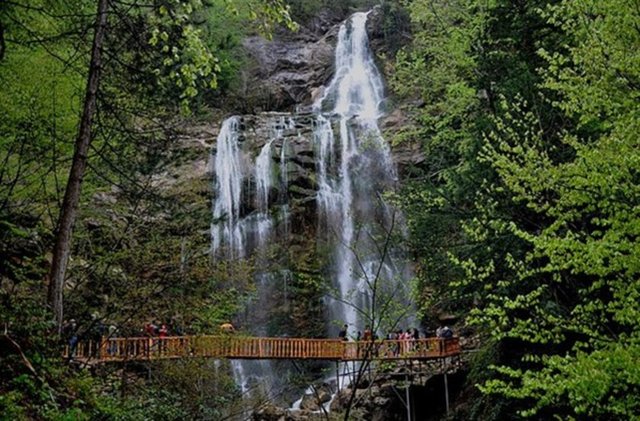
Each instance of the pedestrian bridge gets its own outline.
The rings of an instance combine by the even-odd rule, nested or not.
[[[72,349],[66,346],[63,357],[89,363],[96,363],[157,360],[196,357],[223,359],[307,359],[342,361],[375,360],[414,360],[434,359],[458,355],[461,351],[458,338],[432,338],[401,340],[363,341],[356,342],[331,339],[283,338],[269,338],[228,335],[226,336],[181,336],[163,337],[104,338],[99,341],[81,341]]]

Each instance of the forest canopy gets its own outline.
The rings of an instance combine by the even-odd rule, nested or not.
[[[397,85],[401,94],[422,98],[422,105],[414,111],[414,123],[401,138],[418,139],[429,153],[425,169],[400,199],[408,213],[414,241],[422,262],[419,289],[426,313],[444,309],[465,313],[484,337],[484,352],[478,355],[476,381],[483,396],[475,402],[473,418],[498,419],[514,415],[547,418],[633,419],[640,414],[639,339],[640,281],[638,269],[639,181],[640,33],[637,28],[640,10],[632,1],[485,2],[465,1],[412,1],[409,7],[415,27],[414,42],[398,56]]]
[[[378,4],[390,17],[379,30],[393,46],[376,58],[388,77],[389,108],[398,107],[407,117],[392,142],[417,146],[424,159],[414,167],[393,197],[408,223],[408,246],[416,264],[414,292],[422,325],[432,325],[442,314],[455,315],[462,331],[479,338],[480,346],[471,361],[465,392],[451,419],[638,419],[640,411],[640,8],[637,0],[497,0],[315,1],[293,0],[13,0],[0,2],[0,337],[0,419],[222,419],[242,397],[231,376],[219,376],[196,361],[159,367],[154,377],[129,379],[123,373],[82,371],[58,358],[65,341],[59,334],[70,317],[78,319],[85,337],[99,336],[98,329],[105,321],[132,335],[152,315],[205,334],[234,316],[255,290],[250,280],[258,262],[213,262],[209,255],[210,185],[201,181],[160,189],[158,180],[168,162],[189,158],[189,152],[174,147],[182,127],[231,113],[243,69],[250,65],[241,41],[248,36],[279,37],[308,25],[327,9],[340,16]],[[289,250],[296,261],[297,293],[310,302],[317,299],[317,262],[308,250]],[[306,320],[314,306],[308,303],[294,308],[302,334],[317,335],[319,328]]]

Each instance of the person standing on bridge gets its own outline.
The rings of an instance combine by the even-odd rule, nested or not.
[[[107,329],[107,335],[106,339],[108,344],[107,349],[107,351],[110,356],[114,356],[116,354],[117,350],[117,343],[114,338],[116,337],[117,332],[117,328],[114,324],[110,324]]]
[[[449,339],[453,337],[453,331],[450,327],[446,326],[444,326],[441,332],[442,337],[446,339]]]
[[[69,351],[68,355],[71,360],[75,355],[77,345],[78,341],[78,327],[75,319],[71,319],[66,323],[64,324],[62,332],[63,336],[67,342],[68,348],[69,346]]]
[[[161,324],[158,330],[158,335],[160,344],[159,349],[160,347],[160,352],[166,352],[167,346],[167,338],[169,331],[167,325],[163,323],[164,324]]]
[[[413,328],[411,331],[411,337],[413,345],[412,346],[412,351],[417,351],[419,348],[419,344],[418,342],[420,338],[420,334],[417,328]]]
[[[438,344],[439,342],[439,351],[441,354],[445,352],[446,348],[446,346],[445,342],[453,337],[453,331],[450,327],[446,326],[441,326],[436,330],[436,334],[439,339]]]
[[[154,340],[153,338],[156,334],[157,329],[157,325],[152,321],[145,324],[143,330],[144,336],[149,339],[145,342],[145,354],[149,357],[154,347]]]
[[[344,324],[343,328],[339,332],[338,336],[341,340],[346,341],[348,341],[347,332],[348,334],[348,325],[346,324]]]
[[[365,328],[363,338],[364,341],[371,341],[372,339],[372,331],[370,326],[368,324]]]

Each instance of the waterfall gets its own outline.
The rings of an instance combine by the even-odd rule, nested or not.
[[[258,207],[259,211],[266,214],[268,212],[269,198],[269,191],[271,187],[271,152],[272,154],[271,148],[272,144],[275,139],[271,139],[262,149],[256,161],[256,170],[255,172]]]
[[[280,170],[280,190],[283,192],[282,197],[283,204],[281,208],[281,220],[283,239],[288,240],[290,236],[290,210],[286,192],[287,192],[289,184],[288,166],[287,161],[287,144],[286,139],[282,136],[282,141],[280,155],[279,172]],[[293,119],[289,119],[288,129],[292,129],[295,127],[295,123]]]
[[[270,238],[274,224],[270,211],[271,190],[273,186],[273,146],[277,141],[282,141],[280,160],[281,174],[282,172],[281,189],[287,187],[285,142],[283,138],[285,130],[292,129],[295,125],[293,118],[278,117],[271,124],[271,136],[261,149],[252,166],[255,189],[255,212],[244,215],[241,212],[243,204],[243,187],[250,172],[243,163],[247,160],[239,146],[240,126],[240,117],[234,116],[224,120],[217,139],[214,162],[215,181],[214,186],[213,222],[211,227],[212,251],[214,256],[220,255],[232,259],[245,257],[254,249],[260,249]],[[283,218],[288,218],[288,202],[281,205]]]
[[[356,308],[367,309],[371,291],[369,282],[378,275],[388,283],[399,277],[398,265],[387,256],[376,255],[372,239],[380,230],[374,225],[379,224],[383,231],[388,228],[388,208],[380,197],[383,189],[392,186],[396,178],[389,147],[382,137],[377,121],[381,114],[381,106],[383,99],[383,83],[370,52],[366,30],[367,13],[356,13],[340,27],[335,55],[336,72],[323,96],[317,100],[313,107],[317,115],[314,138],[318,152],[317,159],[318,192],[317,199],[320,221],[329,235],[333,235],[336,244],[332,268],[332,276],[337,296],[327,301],[332,319],[348,324],[353,329],[362,329],[364,323]]]
[[[265,144],[256,160],[255,171],[257,206],[259,213],[257,217],[257,234],[258,240],[257,247],[262,247],[267,240],[272,228],[272,222],[269,216],[269,195],[271,187],[271,179],[272,145],[275,139],[273,138]]]
[[[351,334],[364,329],[373,298],[371,281],[380,280],[376,294],[387,294],[404,305],[403,279],[407,279],[405,265],[393,249],[385,255],[380,255],[381,245],[391,230],[392,209],[383,202],[383,192],[394,187],[397,178],[389,147],[382,136],[378,124],[384,98],[383,81],[370,52],[366,30],[367,13],[356,13],[340,27],[335,55],[335,73],[321,97],[312,106],[312,116],[291,117],[280,113],[263,113],[269,120],[269,132],[251,147],[246,147],[243,117],[231,117],[224,122],[217,139],[214,164],[215,177],[212,234],[212,250],[214,255],[232,259],[256,256],[255,292],[253,300],[247,304],[245,332],[255,335],[271,334],[267,328],[272,310],[269,306],[277,295],[283,301],[278,303],[288,308],[294,272],[287,268],[270,269],[266,251],[275,243],[288,240],[299,232],[291,225],[290,214],[296,202],[290,202],[289,175],[298,165],[315,165],[315,176],[309,185],[316,185],[317,239],[330,253],[326,276],[335,290],[324,300],[329,320],[328,337],[336,337],[338,325],[349,324]],[[274,374],[272,364],[265,361],[256,362],[234,361],[232,367],[237,382],[246,392],[250,384],[263,383],[270,390],[287,376],[282,373]],[[298,119],[312,122],[313,158],[294,156],[303,139],[290,137]]]

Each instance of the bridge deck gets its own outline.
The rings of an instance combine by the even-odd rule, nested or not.
[[[70,352],[69,346],[65,348],[64,357],[83,361],[100,362],[136,361],[194,357],[241,359],[311,359],[341,361],[353,361],[369,359],[380,360],[432,359],[456,355],[460,353],[460,346],[458,338],[429,338],[414,340],[395,340],[350,342],[333,339],[281,338],[265,338],[234,336],[177,336],[162,338],[106,338],[100,341],[82,341]]]

